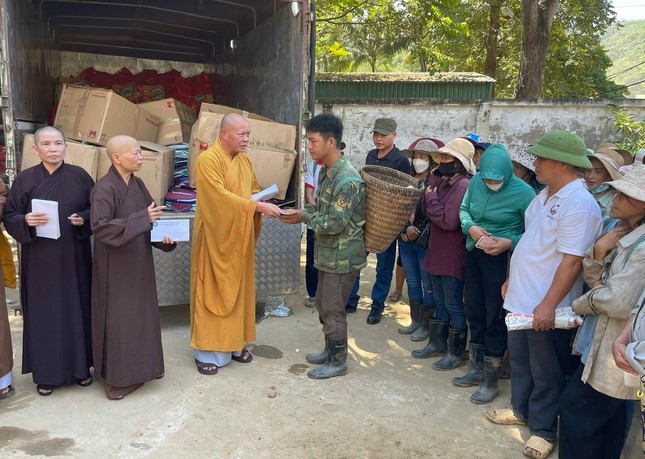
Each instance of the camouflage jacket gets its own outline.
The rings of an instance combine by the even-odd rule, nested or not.
[[[306,205],[303,214],[303,222],[309,225],[315,232],[314,255],[314,266],[321,271],[338,274],[348,273],[360,269],[366,265],[366,255],[363,234],[363,226],[365,222],[365,194],[362,180],[356,170],[346,158],[342,157],[328,170],[323,166],[320,172],[316,205]]]

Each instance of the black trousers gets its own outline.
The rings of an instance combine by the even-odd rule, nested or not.
[[[581,363],[569,382],[560,402],[560,431],[559,458],[564,459],[590,458],[619,459],[624,442],[627,425],[627,401],[606,395],[595,390],[592,386],[580,381],[585,366]]]
[[[465,312],[470,325],[471,343],[485,346],[485,355],[492,357],[503,357],[507,344],[507,331],[504,319],[503,300],[501,293],[501,287],[507,278],[508,260],[508,253],[504,253],[497,256],[488,255],[478,248],[473,248],[467,255],[465,274]]]
[[[537,331],[531,329],[511,331],[508,334],[508,340],[511,368],[511,404],[515,413],[520,419],[527,420],[530,433],[550,440],[556,440],[558,412],[561,395],[566,388],[565,369],[569,362],[571,330],[558,329],[547,331]]]

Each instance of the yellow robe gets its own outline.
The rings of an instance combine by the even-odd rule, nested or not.
[[[255,340],[255,246],[261,227],[261,215],[256,213],[257,203],[251,200],[251,194],[260,190],[250,160],[245,153],[238,153],[232,158],[222,147],[218,138],[210,148],[199,155],[196,163],[197,203],[193,232],[191,263],[191,347],[201,350],[226,352],[238,351],[244,347],[244,342]]]

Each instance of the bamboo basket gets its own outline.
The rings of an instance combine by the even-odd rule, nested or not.
[[[418,187],[418,181],[413,177],[393,169],[380,166],[366,166],[361,169],[360,174],[365,183],[366,203],[366,222],[364,228],[364,237],[367,252],[380,253],[386,250],[398,236],[414,210],[419,200],[424,195],[424,189]]]

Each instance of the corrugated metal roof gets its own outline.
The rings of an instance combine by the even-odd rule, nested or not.
[[[361,74],[351,73],[321,73],[316,75],[316,99],[321,102],[334,101],[392,100],[429,99],[488,99],[492,98],[495,80],[485,75],[474,73],[470,73],[449,72],[451,73],[365,73]]]
[[[320,72],[316,74],[316,81],[334,81],[357,82],[471,82],[494,83],[496,80],[488,76],[473,72],[446,72],[426,73],[416,72],[394,73],[374,72],[376,73],[344,73]]]
[[[238,39],[262,23],[278,9],[288,4],[278,0],[32,0],[46,26],[46,31],[61,50],[193,62],[207,62],[215,55],[229,47],[231,40]]]

